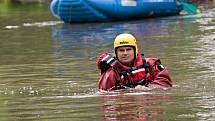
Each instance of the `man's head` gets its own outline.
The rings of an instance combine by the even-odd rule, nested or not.
[[[138,47],[137,46],[135,37],[133,35],[125,33],[126,34],[121,34],[116,37],[114,43],[114,47],[116,56],[119,61],[124,64],[130,66],[133,64],[135,58],[137,58],[138,51]]]

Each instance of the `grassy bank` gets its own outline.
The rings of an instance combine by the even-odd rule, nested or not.
[[[21,4],[25,4],[38,3],[49,3],[52,1],[50,0],[1,0],[0,4],[5,3],[3,4],[8,3],[12,3]]]

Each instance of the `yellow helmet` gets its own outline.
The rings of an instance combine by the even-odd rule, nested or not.
[[[134,47],[135,57],[137,57],[138,53],[138,49],[135,37],[133,35],[126,33],[122,34],[121,34],[116,37],[114,43],[114,49],[116,54],[116,50],[118,47],[125,46],[133,46]]]

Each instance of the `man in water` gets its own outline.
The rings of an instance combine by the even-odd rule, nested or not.
[[[100,56],[97,60],[96,62],[97,66],[101,71],[101,76],[99,82],[98,87],[100,91],[106,91],[122,89],[128,88],[132,88],[140,90],[156,88],[165,88],[172,87],[172,81],[169,75],[167,70],[161,63],[160,59],[156,58],[144,58],[143,55],[138,52],[138,49],[135,37],[133,35],[126,33],[125,33],[118,35],[115,39],[114,44],[115,56],[113,56],[109,53],[105,53]]]

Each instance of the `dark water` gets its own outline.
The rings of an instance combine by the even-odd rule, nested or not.
[[[0,120],[3,121],[86,121],[185,121],[215,121],[215,28],[215,10],[212,5],[202,5],[202,13],[197,15],[164,17],[162,18],[155,18],[133,21],[102,23],[80,24],[64,24],[50,15],[48,6],[40,5],[16,5],[10,4],[6,6],[0,2],[0,43]],[[95,66],[95,61],[99,55],[106,51],[112,52],[112,46],[114,37],[118,34],[124,32],[132,33],[138,38],[139,48],[147,57],[157,57],[161,58],[162,62],[168,69],[171,76],[174,81],[174,87],[169,90],[137,91],[123,91],[107,94],[99,94],[96,89],[99,76],[99,72]]]

